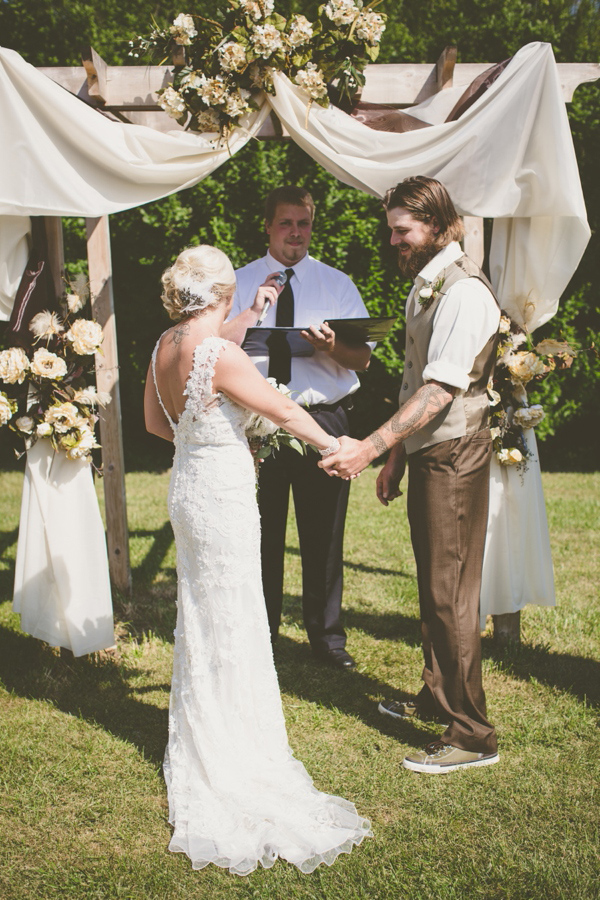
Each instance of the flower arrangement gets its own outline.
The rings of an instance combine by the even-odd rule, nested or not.
[[[267,418],[257,413],[252,415],[246,428],[246,434],[255,462],[258,471],[259,462],[269,456],[283,445],[288,446],[302,454],[306,454],[306,446],[304,442],[294,437]],[[291,397],[291,392],[287,386],[279,383],[274,378],[270,377],[266,380],[284,396]]]
[[[75,281],[66,297],[63,316],[45,310],[32,318],[29,327],[34,337],[32,347],[26,350],[16,345],[0,352],[0,382],[4,382],[5,390],[0,390],[0,426],[7,425],[23,442],[24,450],[16,453],[19,457],[40,438],[49,439],[55,450],[65,452],[68,458],[90,460],[92,449],[99,447],[95,435],[95,425],[98,419],[97,409],[110,403],[110,395],[96,390],[95,386],[88,384],[86,375],[94,370],[94,353],[99,352],[103,337],[102,328],[96,321],[75,316],[87,302],[87,287],[82,276]]]
[[[171,116],[188,129],[199,132],[216,132],[225,137],[255,105],[253,98],[260,91],[274,92],[272,77],[274,71],[283,72],[315,102],[326,108],[331,92],[338,103],[349,102],[364,82],[363,67],[377,58],[387,16],[373,10],[382,0],[372,0],[367,5],[361,0],[330,0],[318,8],[317,21],[312,22],[302,15],[294,15],[288,20],[274,11],[274,0],[230,0],[218,14],[218,21],[195,14],[179,14],[167,29],[156,26],[149,36],[140,36],[130,43],[130,55],[137,57],[150,54],[177,60],[172,84],[158,92],[160,105]]]
[[[527,390],[556,370],[570,367],[576,353],[567,342],[551,339],[543,340],[534,346],[530,336],[504,313],[500,320],[500,337],[495,372],[488,386],[488,393],[491,410],[491,431],[494,450],[500,465],[515,466],[524,472],[532,455],[524,436],[524,429],[535,427],[545,418],[544,408],[539,404],[529,405]]]

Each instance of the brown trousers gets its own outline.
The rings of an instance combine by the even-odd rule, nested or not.
[[[486,702],[482,684],[479,609],[482,564],[487,522],[490,460],[492,450],[489,429],[471,435],[442,442],[409,455],[408,514],[417,569],[424,659],[423,687],[416,701],[427,711],[435,713],[450,724],[441,739],[464,750],[491,753],[497,750],[495,730],[486,717]]]

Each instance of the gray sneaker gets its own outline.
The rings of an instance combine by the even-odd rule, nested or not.
[[[405,701],[385,700],[378,703],[378,710],[381,714],[390,716],[396,719],[410,719],[417,718],[424,721],[436,721],[440,724],[447,724],[440,721],[438,716],[434,714],[430,715],[423,713],[418,705],[412,701]]]
[[[487,754],[463,750],[438,740],[428,745],[424,750],[409,754],[403,759],[403,766],[412,771],[436,774],[446,773],[457,769],[493,765],[499,761],[498,753]]]

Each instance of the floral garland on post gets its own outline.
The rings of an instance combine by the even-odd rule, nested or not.
[[[273,72],[282,71],[315,102],[324,107],[329,105],[330,93],[337,104],[350,104],[356,92],[364,83],[363,67],[377,59],[381,37],[385,28],[386,16],[372,11],[382,0],[365,4],[360,0],[331,0],[319,7],[316,22],[310,22],[304,15],[294,15],[288,20],[274,11],[274,0],[228,0],[229,9],[218,11],[219,22],[199,15],[179,14],[168,29],[155,28],[149,36],[140,36],[130,43],[130,55],[136,57],[150,53],[177,60],[172,84],[158,92],[160,106],[187,129],[227,136],[246,114],[256,107],[253,97],[263,90],[274,94]]]
[[[576,353],[567,342],[547,338],[534,346],[530,336],[504,313],[500,318],[498,354],[494,375],[487,387],[491,411],[491,431],[494,449],[498,462],[503,465],[512,466],[523,472],[527,470],[527,463],[533,455],[525,440],[524,429],[536,427],[545,417],[544,408],[539,404],[529,405],[527,389],[556,370],[570,367]],[[518,350],[525,344],[527,349]]]
[[[94,320],[75,316],[86,303],[88,294],[86,282],[82,276],[70,286],[72,292],[67,294],[62,317],[46,310],[33,317],[29,327],[34,336],[33,345],[28,351],[17,345],[0,352],[0,380],[7,387],[0,391],[0,426],[6,425],[23,441],[24,449],[15,453],[20,457],[40,438],[49,439],[55,451],[64,451],[69,459],[91,461],[92,449],[100,447],[95,436],[95,425],[98,420],[97,408],[106,406],[110,401],[110,394],[96,391],[96,387],[88,383],[86,376],[95,370],[94,354],[100,351],[103,335],[101,326]]]

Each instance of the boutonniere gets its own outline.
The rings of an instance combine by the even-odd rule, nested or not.
[[[427,309],[433,301],[438,299],[442,291],[442,288],[444,284],[444,278],[440,277],[435,283],[426,281],[420,289],[418,293],[418,302],[423,309]]]

